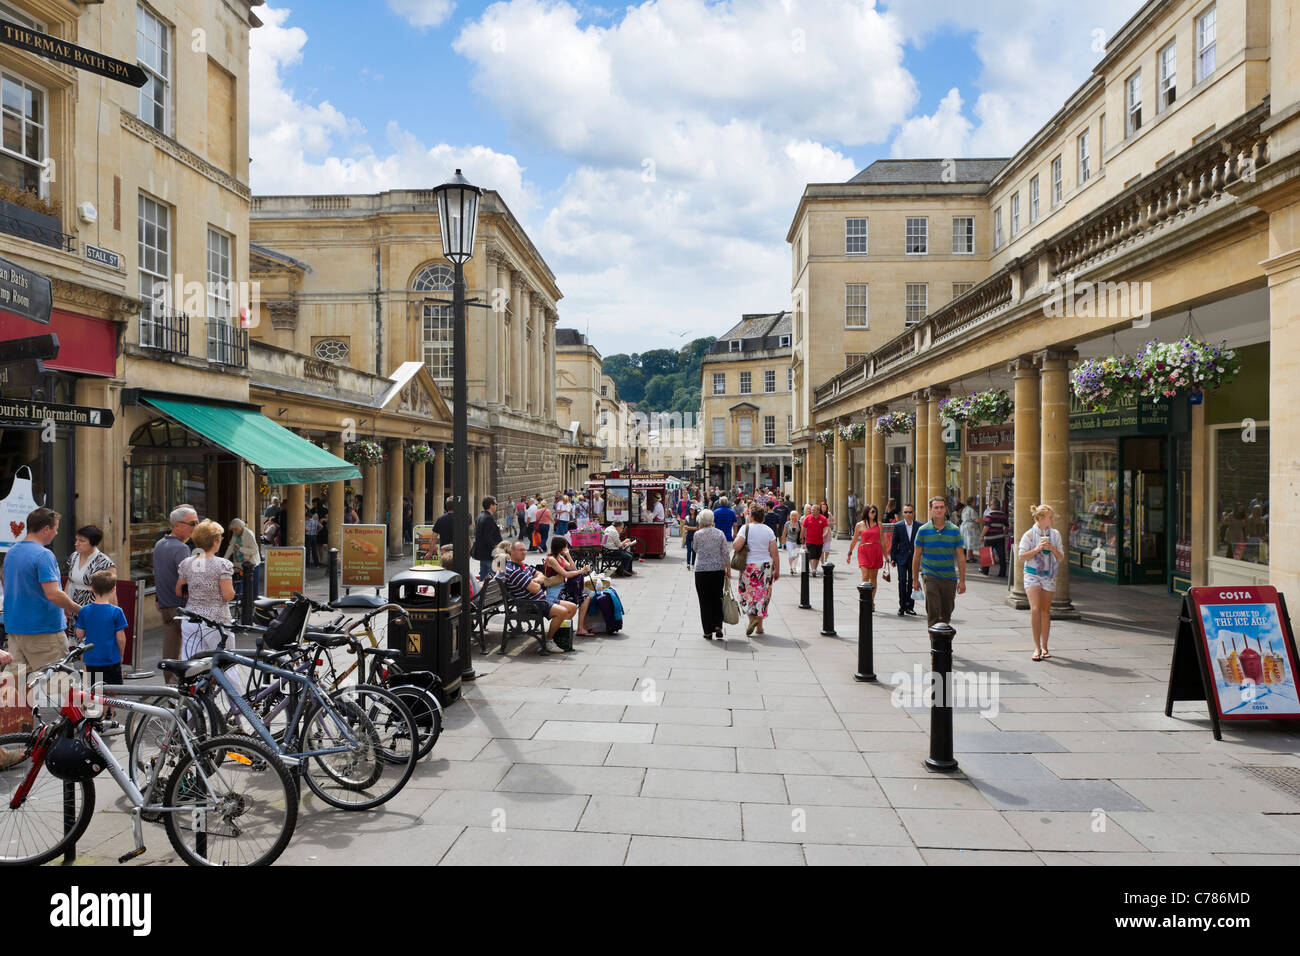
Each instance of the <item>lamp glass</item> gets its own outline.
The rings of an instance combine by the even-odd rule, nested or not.
[[[458,168],[451,179],[434,190],[437,200],[441,238],[444,254],[448,260],[462,264],[472,258],[476,234],[479,202],[482,190],[468,182]]]

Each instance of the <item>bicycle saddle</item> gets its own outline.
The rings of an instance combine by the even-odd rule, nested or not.
[[[351,639],[345,634],[340,634],[336,632],[331,632],[308,630],[305,635],[305,639],[322,647],[333,648],[347,645]]]
[[[186,679],[192,678],[208,671],[211,667],[211,658],[204,659],[184,660],[161,660],[158,666],[162,671],[174,674],[181,678]]]
[[[336,609],[359,609],[372,610],[383,606],[388,602],[386,598],[376,594],[351,594],[329,602],[329,607]]]
[[[274,610],[288,603],[290,599],[265,597],[257,597],[253,603],[254,607],[264,610]]]

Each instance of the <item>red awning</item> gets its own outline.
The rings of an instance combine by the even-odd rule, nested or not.
[[[49,326],[5,312],[0,311],[0,342],[53,332],[58,335],[60,351],[57,358],[44,362],[48,368],[65,371],[109,377],[116,376],[117,344],[117,323],[103,319],[62,310],[53,309]]]

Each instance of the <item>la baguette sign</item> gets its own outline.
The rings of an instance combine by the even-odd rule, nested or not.
[[[137,87],[141,87],[147,82],[148,76],[141,67],[30,29],[0,18],[0,43],[14,47]]]

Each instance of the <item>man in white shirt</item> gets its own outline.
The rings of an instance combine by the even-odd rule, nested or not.
[[[632,569],[634,559],[631,550],[632,540],[622,538],[623,522],[614,522],[604,530],[602,543],[605,550],[619,552],[620,566],[619,575],[629,576],[635,573]]]
[[[592,506],[593,514],[598,522],[602,522],[605,511],[605,504],[602,493],[597,492],[594,497]]]
[[[664,523],[666,519],[666,513],[662,501],[656,497],[654,501],[652,516],[653,523]]]

